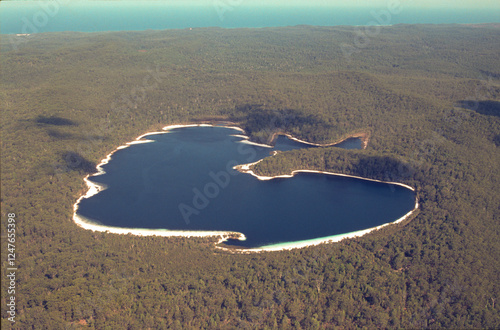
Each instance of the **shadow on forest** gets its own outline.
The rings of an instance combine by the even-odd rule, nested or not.
[[[329,129],[329,125],[317,116],[310,114],[305,114],[301,111],[287,108],[283,109],[264,109],[262,105],[258,104],[243,104],[236,107],[234,112],[230,115],[232,121],[243,123],[243,127],[248,134],[253,138],[255,133],[264,133],[266,139],[270,137],[273,133],[280,132],[289,131],[293,129],[298,129],[302,131],[306,134],[312,131],[319,133]]]
[[[87,174],[96,173],[96,164],[86,159],[78,153],[70,151],[62,153],[62,157],[66,165],[66,168],[71,171],[82,171]]]
[[[40,115],[34,120],[36,124],[40,125],[44,125],[65,126],[77,126],[77,123],[69,119],[61,117],[55,116],[51,116],[49,117]]]
[[[481,73],[489,77],[498,79],[499,77],[500,79],[500,73],[492,72],[493,71],[480,70]]]
[[[65,127],[73,127],[79,125],[74,121],[63,117],[57,116],[46,116],[40,115],[35,118],[29,119],[23,119],[19,120],[20,124],[24,126],[24,128],[30,128],[37,127],[45,130],[48,135],[52,138],[62,140],[67,139],[71,139],[75,138],[75,134],[66,132],[61,132],[60,129],[64,130]]]
[[[388,156],[372,156],[368,157],[362,157],[354,166],[354,172],[359,174],[360,176],[374,178],[385,181],[401,182],[414,177],[417,172],[417,168],[408,163],[403,162],[394,157]]]
[[[56,130],[50,129],[48,129],[47,132],[48,135],[53,138],[58,139],[69,139],[74,138],[74,135],[70,133],[63,133]]]
[[[500,102],[496,101],[491,101],[489,100],[483,101],[463,100],[457,102],[456,106],[466,109],[471,110],[484,115],[500,117]]]
[[[493,141],[497,147],[500,146],[500,135],[496,135],[493,139]]]
[[[310,114],[307,115],[300,111],[288,108],[277,110],[262,109],[262,105],[256,104],[245,104],[235,108],[236,112],[243,116],[247,123],[254,128],[259,129],[271,126],[279,129],[283,129],[289,126],[296,126],[302,124],[309,124],[313,125],[324,124],[321,120]]]

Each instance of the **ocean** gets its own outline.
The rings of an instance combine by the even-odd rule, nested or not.
[[[248,1],[223,0],[203,1],[196,5],[189,6],[162,1],[81,1],[56,0],[52,1],[0,1],[0,34],[26,34],[61,31],[95,32],[102,31],[139,31],[151,29],[181,29],[203,27],[242,28],[252,28],[302,25],[333,26],[344,25],[355,26],[409,24],[453,24],[496,23],[500,22],[500,14],[499,10],[483,9],[457,9],[449,8],[428,10],[416,9],[402,4],[396,8],[388,6],[368,8],[351,8],[328,6],[251,6]]]

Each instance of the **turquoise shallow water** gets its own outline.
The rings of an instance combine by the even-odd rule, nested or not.
[[[401,6],[397,12],[390,12],[388,7],[368,8],[310,7],[306,6],[282,7],[265,7],[251,6],[244,0],[239,5],[237,1],[201,1],[200,5],[192,6],[174,5],[167,1],[74,1],[61,0],[57,1],[1,1],[0,6],[0,34],[19,33],[33,33],[63,31],[78,31],[83,32],[164,29],[177,29],[203,27],[244,28],[308,25],[330,26],[343,25],[378,25],[426,23],[438,24],[461,23],[483,23],[500,22],[500,14],[499,10],[483,9],[448,9],[420,10]]]
[[[77,214],[106,226],[128,228],[165,229],[180,231],[218,231],[243,233],[248,238],[244,241],[230,241],[231,244],[247,248],[255,248],[274,244],[297,242],[353,232],[374,227],[397,220],[414,208],[415,200],[414,192],[401,186],[316,173],[300,173],[291,178],[278,178],[263,182],[253,176],[235,171],[233,165],[251,163],[268,156],[273,149],[240,143],[241,138],[233,135],[242,133],[233,129],[217,127],[177,128],[166,134],[150,135],[146,138],[155,142],[133,145],[114,153],[108,163],[102,167],[106,174],[89,178],[94,182],[105,185],[107,189],[89,198],[81,199]],[[281,136],[273,150],[290,150],[308,147]]]

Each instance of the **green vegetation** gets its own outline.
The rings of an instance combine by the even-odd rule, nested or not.
[[[354,27],[301,27],[258,29],[203,29],[141,32],[39,34],[31,36],[15,50],[10,49],[8,37],[1,40],[1,117],[2,232],[6,230],[7,213],[16,213],[17,321],[13,325],[2,311],[2,327],[44,329],[89,327],[98,329],[193,328],[228,329],[238,328],[315,329],[336,327],[397,328],[500,328],[500,227],[499,223],[500,145],[500,29],[493,25],[403,26],[385,27],[347,61],[341,45],[354,45]],[[82,180],[108,152],[144,133],[172,123],[182,123],[205,119],[237,121],[257,140],[265,141],[278,130],[312,142],[328,143],[357,132],[371,133],[367,150],[347,151],[331,147],[283,152],[258,164],[256,171],[263,174],[289,173],[293,169],[318,169],[406,183],[417,188],[421,208],[411,220],[356,239],[297,250],[244,255],[214,249],[215,239],[141,237],[91,232],[78,227],[72,222],[73,204],[86,188]],[[7,269],[5,244],[2,240],[2,273]],[[7,281],[2,281],[2,309],[6,302]]]

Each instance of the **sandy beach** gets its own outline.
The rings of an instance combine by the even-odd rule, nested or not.
[[[313,143],[298,139],[289,134],[282,132],[278,132],[273,134],[270,140],[272,144],[274,142],[278,135],[282,135],[285,136],[291,140],[308,145],[312,146],[321,147],[335,146],[350,138],[360,138],[362,142],[362,149],[366,149],[368,144],[369,138],[369,134],[367,133],[355,133],[348,136],[337,141],[331,143],[325,144],[321,144]]]
[[[284,243],[266,246],[258,248],[242,250],[240,251],[249,253],[256,252],[277,251],[288,250],[313,246],[321,244],[338,242],[347,239],[351,238],[360,237],[367,234],[385,227],[389,225],[400,223],[405,220],[409,218],[418,208],[418,201],[416,198],[414,209],[409,212],[402,217],[392,222],[388,223],[375,227],[353,232],[314,239],[295,242],[289,243]],[[225,249],[230,251],[233,249]]]
[[[303,172],[304,173],[319,173],[327,175],[331,175],[338,176],[354,178],[362,180],[383,183],[401,186],[414,191],[416,190],[412,187],[403,183],[383,181],[379,180],[366,178],[357,176],[331,172],[312,170],[294,170],[291,174],[287,175],[267,176],[261,176],[254,173],[250,168],[263,160],[263,159],[259,160],[259,161],[252,163],[234,166],[236,167],[233,168],[243,173],[250,174],[260,180],[271,180],[277,178],[292,178],[295,174]]]
[[[97,173],[85,176],[84,181],[88,188],[87,192],[78,198],[73,207],[73,221],[79,226],[85,229],[94,231],[105,232],[120,234],[130,234],[142,236],[171,236],[194,237],[199,237],[216,236],[226,240],[231,237],[235,237],[240,240],[246,240],[245,236],[241,233],[221,231],[174,231],[166,229],[123,228],[119,227],[104,226],[82,216],[77,214],[79,204],[82,199],[86,199],[91,197],[106,189],[106,186],[91,181],[88,178],[105,174],[105,170],[101,167],[106,164],[111,160],[112,156],[116,151],[124,149],[132,145],[146,143],[151,143],[155,141],[151,140],[144,140],[144,138],[151,135],[164,134],[168,133],[172,129],[188,127],[210,127],[216,125],[204,124],[188,124],[186,125],[172,125],[163,127],[162,131],[150,132],[143,134],[132,141],[118,147],[106,156],[96,167]],[[239,131],[244,132],[240,127],[223,126],[234,129]]]

